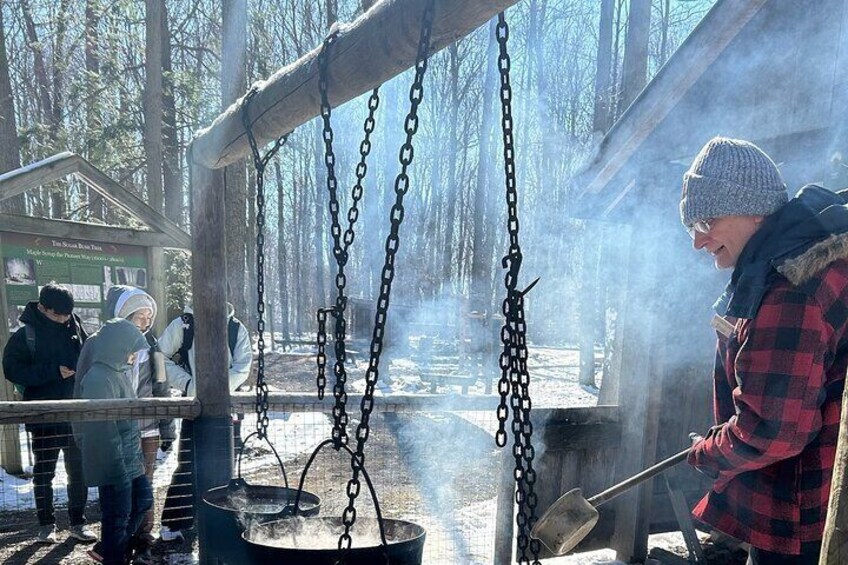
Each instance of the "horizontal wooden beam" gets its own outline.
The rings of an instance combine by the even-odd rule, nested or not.
[[[331,105],[336,107],[382,84],[415,64],[423,13],[428,0],[381,0],[351,24],[342,27],[329,55],[328,72],[328,92]],[[320,46],[257,85],[259,90],[251,101],[248,115],[258,144],[263,145],[289,132],[319,114],[320,106],[317,58]],[[192,144],[191,157],[194,162],[213,169],[226,166],[249,154],[249,146],[241,118],[242,99],[238,99],[207,128],[199,132]],[[431,53],[436,52],[467,35],[519,0],[436,0],[431,39]]]
[[[9,214],[4,214],[0,222],[0,230],[46,236],[51,237],[80,239],[110,244],[119,244],[152,247],[181,248],[181,244],[164,233],[138,230],[62,220],[56,220]]]
[[[100,420],[117,418],[172,417],[196,418],[200,413],[200,403],[196,398],[150,398],[126,400],[90,400],[0,401],[0,424],[31,422],[50,422]],[[400,394],[377,397],[374,407],[375,412],[458,411],[494,411],[500,398],[493,395],[419,394],[412,395]],[[576,426],[583,425],[609,424],[618,420],[618,406],[599,406],[556,409],[533,409],[534,420],[542,424],[555,414],[557,423],[572,423]],[[333,399],[327,396],[320,401],[315,393],[297,393],[273,392],[269,394],[270,410],[290,412],[310,412],[332,409]],[[231,395],[232,412],[248,413],[254,411],[256,392],[236,392]]]
[[[556,452],[566,452],[590,449],[594,450],[607,448],[618,447],[620,440],[620,424],[590,424],[546,425],[542,434],[542,441],[549,451]]]
[[[40,401],[8,401],[0,402],[0,424],[41,422],[45,423],[77,421],[101,421],[122,418],[132,419],[145,417],[172,418],[176,417],[193,418],[200,415],[200,403],[194,398],[144,398],[139,399],[105,400],[87,400],[83,399]]]
[[[425,394],[406,395],[396,394],[376,397],[373,411],[380,412],[425,411],[483,411],[488,410],[495,411],[500,397],[487,395]],[[316,393],[270,393],[269,398],[270,406],[288,410],[296,406],[303,406],[306,411],[320,410],[324,407],[331,408],[334,400],[326,395],[323,401],[318,399]],[[234,409],[239,408],[248,412],[253,410],[256,398],[255,393],[232,393],[231,398],[231,404]],[[355,408],[348,406],[348,411],[354,413],[359,411],[359,403],[356,399]]]

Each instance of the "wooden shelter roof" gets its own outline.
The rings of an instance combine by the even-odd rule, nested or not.
[[[663,170],[682,175],[697,150],[715,134],[757,141],[780,163],[789,186],[816,179],[838,143],[845,140],[845,118],[842,114],[848,100],[848,74],[839,71],[848,65],[848,3],[844,0],[821,0],[813,10],[808,4],[789,0],[718,0],[709,13],[604,137],[593,160],[577,178],[585,214],[607,216],[629,200],[628,210],[639,205],[635,198],[638,177],[647,170],[655,179]],[[676,196],[679,191],[679,181],[666,188]]]
[[[149,231],[62,220],[51,220],[4,213],[0,229],[50,236],[97,240],[123,244],[191,249],[191,237],[176,224],[149,206],[143,201],[79,155],[69,152],[64,152],[0,175],[0,201],[22,194],[29,190],[71,175],[75,176],[109,202],[140,221],[148,227]]]

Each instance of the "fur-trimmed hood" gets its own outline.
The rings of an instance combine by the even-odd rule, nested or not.
[[[843,259],[848,259],[848,233],[830,235],[827,239],[817,243],[796,258],[789,259],[777,267],[777,271],[785,277],[795,286],[799,286],[807,282],[836,260]]]

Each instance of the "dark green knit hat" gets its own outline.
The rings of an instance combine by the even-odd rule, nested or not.
[[[743,140],[715,137],[703,147],[684,176],[680,212],[683,225],[690,228],[696,221],[726,216],[766,216],[772,214],[788,201],[785,184],[777,167],[770,157],[754,144]]]

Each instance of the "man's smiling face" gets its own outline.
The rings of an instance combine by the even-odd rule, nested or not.
[[[695,249],[704,249],[712,256],[717,269],[728,269],[734,267],[743,249],[755,232],[759,229],[764,216],[725,216],[708,220],[709,228],[705,234],[695,230],[693,245]]]

